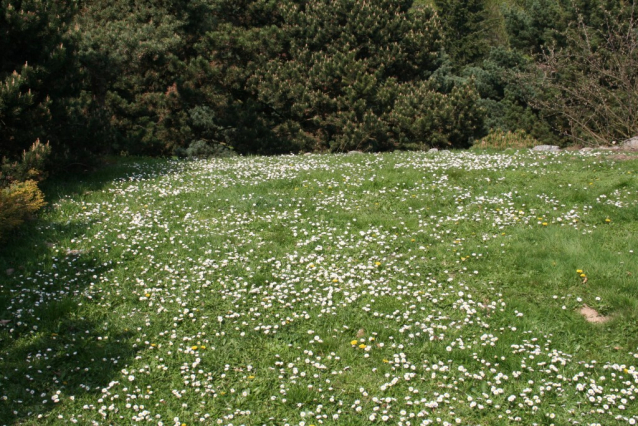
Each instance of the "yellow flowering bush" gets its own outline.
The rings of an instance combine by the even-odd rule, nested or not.
[[[45,205],[44,197],[37,185],[37,180],[42,180],[44,164],[50,152],[49,144],[42,144],[38,139],[28,151],[24,151],[20,161],[12,162],[3,157],[0,172],[0,240],[5,236],[6,232],[18,226]]]
[[[36,182],[31,179],[26,181],[13,184],[4,189],[0,190],[0,240],[4,237],[8,231],[20,225],[24,220],[32,215],[45,205],[44,196],[38,187]]]

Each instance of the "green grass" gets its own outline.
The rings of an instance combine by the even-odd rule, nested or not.
[[[603,153],[564,153],[541,155],[516,150],[509,154],[476,151],[371,155],[256,157],[193,162],[123,159],[89,176],[49,182],[46,191],[50,203],[38,220],[27,225],[0,250],[0,424],[191,424],[276,425],[460,424],[483,425],[530,424],[634,424],[638,419],[638,160],[617,161]],[[588,323],[577,311],[585,304],[612,319],[602,324]]]

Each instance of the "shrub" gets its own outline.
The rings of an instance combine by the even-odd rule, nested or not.
[[[10,162],[8,159],[4,158],[2,164],[0,174],[0,188],[7,186],[14,182],[20,182],[28,180],[42,180],[44,177],[45,164],[51,152],[49,144],[42,144],[38,139],[28,150],[23,152],[21,161]]]
[[[433,147],[442,148],[466,148],[470,146],[475,135],[480,134],[483,126],[484,112],[477,106],[478,94],[472,81],[463,84],[459,84],[448,94],[441,93],[434,90],[432,82],[425,82],[418,86],[409,87],[409,91],[404,91],[397,101],[393,110],[389,115],[393,130],[398,133],[399,147],[409,149],[424,149]]]
[[[489,40],[487,36],[491,29],[492,23],[488,21],[489,17],[486,0],[433,0],[436,6],[440,16],[445,37],[445,44],[447,52],[450,56],[455,67],[460,67],[467,64],[474,63],[484,58],[489,51]]]
[[[38,139],[28,151],[24,151],[20,161],[10,162],[4,157],[0,173],[0,240],[5,236],[7,232],[21,224],[45,205],[44,197],[37,185],[37,180],[43,179],[44,175],[42,171],[46,161],[51,151],[49,144],[42,144]]]
[[[23,223],[25,219],[29,218],[42,207],[46,204],[42,193],[34,180],[26,180],[28,181],[15,183],[0,191],[0,240],[5,237],[7,232]]]
[[[75,42],[78,35],[70,24],[80,4],[76,0],[42,1],[18,1],[0,0],[0,35],[0,107],[0,154],[14,161],[38,138],[50,141],[57,154],[73,149],[71,142],[81,144],[86,142],[76,138],[77,128],[70,132],[66,124],[74,118],[67,109],[68,102],[80,94],[82,81],[75,57]]]
[[[506,149],[510,148],[517,149],[531,148],[540,144],[537,140],[522,130],[517,130],[513,132],[498,129],[490,131],[488,135],[473,145],[474,148],[502,149]]]
[[[463,86],[439,88],[431,81],[440,77],[444,57],[442,53],[443,41],[440,24],[436,13],[428,7],[411,9],[412,2],[405,0],[382,0],[374,2],[342,0],[313,0],[306,2],[281,2],[282,22],[278,36],[284,49],[257,72],[254,81],[260,103],[271,108],[275,132],[282,138],[290,138],[298,150],[327,150],[338,152],[354,150],[381,151],[428,146],[464,146],[482,126],[474,126],[475,119],[482,115],[469,88]]]
[[[210,144],[203,140],[198,140],[191,143],[187,149],[179,148],[175,150],[175,154],[180,157],[195,158],[211,158],[215,157],[219,158],[226,157],[230,157],[237,154],[231,148],[224,144]]]

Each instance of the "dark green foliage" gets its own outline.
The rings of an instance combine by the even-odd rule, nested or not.
[[[532,75],[530,70],[534,68],[534,62],[517,50],[500,47],[491,50],[489,56],[478,66],[464,68],[462,75],[474,78],[480,95],[479,104],[486,112],[486,118],[484,124],[484,133],[498,129],[504,131],[524,130],[535,138],[548,143],[559,143],[557,137],[553,132],[550,123],[539,115],[539,111],[531,107],[529,102],[538,96],[538,88],[533,85],[533,81],[520,76],[525,75]]]
[[[47,176],[45,169],[47,160],[51,153],[51,149],[49,144],[43,144],[38,140],[27,150],[23,151],[21,159],[13,161],[4,156],[0,165],[0,188],[4,188],[14,183],[30,180],[34,180],[38,181],[43,179]]]
[[[415,144],[461,146],[473,135],[473,123],[455,121],[465,112],[467,106],[456,102],[455,91],[450,97],[439,92],[427,81],[442,64],[440,26],[432,10],[424,7],[410,12],[410,2],[393,0],[371,2],[357,1],[315,1],[282,4],[281,13],[283,23],[278,34],[285,49],[257,71],[254,77],[258,99],[274,113],[274,131],[280,139],[290,138],[297,150],[317,150],[346,151],[350,150],[379,151],[406,148]],[[478,110],[469,112],[472,117],[479,116]]]
[[[427,147],[453,148],[466,148],[472,145],[473,140],[482,134],[483,128],[484,111],[476,107],[479,97],[472,80],[453,88],[449,95],[434,90],[432,82],[424,82],[417,86],[406,88],[409,92],[404,92],[398,100],[394,110],[391,114],[391,121],[399,132],[398,139],[402,148],[423,149]]]
[[[86,74],[88,88],[92,95],[89,104],[90,110],[106,118],[108,129],[102,136],[108,138],[110,147],[117,152],[124,150],[136,153],[157,153],[170,152],[174,144],[188,135],[183,125],[186,115],[177,113],[183,108],[181,98],[177,88],[179,75],[183,73],[187,48],[184,27],[189,25],[187,12],[180,2],[163,2],[157,3],[132,1],[102,0],[88,3],[76,20],[83,34],[78,55]]]
[[[188,62],[188,79],[179,90],[184,95],[187,91],[195,110],[188,113],[194,120],[192,124],[196,139],[202,139],[212,143],[224,143],[235,148],[239,153],[252,153],[271,154],[295,150],[287,138],[278,138],[273,129],[280,119],[273,110],[258,99],[255,74],[269,59],[277,56],[284,50],[279,32],[281,21],[278,2],[270,0],[214,0],[209,2],[209,29],[195,46],[197,56]]]
[[[51,2],[32,0],[17,1],[0,0],[0,86],[0,151],[3,156],[15,159],[38,139],[51,142],[55,150],[64,144],[67,130],[63,125],[68,119],[66,105],[69,99],[79,93],[81,85],[77,78],[77,68],[74,63],[73,50],[75,36],[69,28],[76,7],[74,1],[66,0]]]
[[[527,91],[524,97],[527,111],[534,111],[542,127],[553,130],[554,135],[569,136],[572,142],[583,144],[607,144],[614,140],[633,136],[638,130],[635,125],[636,85],[636,31],[635,24],[638,11],[633,1],[613,0],[582,0],[566,1],[525,0],[517,6],[504,10],[505,19],[510,35],[511,45],[524,54],[533,55],[528,66],[517,70],[519,82],[512,82],[507,86]],[[548,140],[545,130],[540,134],[519,124],[540,140]],[[503,117],[516,110],[508,106],[499,116]],[[532,117],[526,113],[520,117]]]
[[[519,5],[504,8],[504,21],[509,37],[511,47],[529,54],[538,54],[542,52],[543,48],[552,45],[562,45],[565,41],[564,33],[567,27],[569,19],[565,6],[567,1],[545,0],[522,0]]]
[[[633,101],[632,75],[628,67],[613,66],[614,57],[633,64],[632,52],[609,38],[613,32],[621,34],[636,15],[629,0],[520,0],[507,2],[501,9],[491,0],[434,0],[437,12],[425,5],[414,6],[411,0],[348,1],[344,0],[212,0],[176,1],[105,0],[21,1],[0,0],[4,12],[0,18],[0,144],[2,155],[14,161],[36,140],[50,141],[54,165],[84,164],[103,153],[221,155],[226,152],[271,154],[315,150],[345,151],[350,150],[380,151],[434,146],[463,147],[492,130],[523,130],[543,142],[559,143],[562,136],[575,133],[575,120],[560,111],[580,102],[567,95],[598,85],[608,99],[597,101],[610,107],[618,117],[621,106]],[[620,90],[612,80],[625,71],[628,78]],[[590,68],[592,64],[614,76],[608,78]],[[566,102],[549,107],[548,101],[557,96]],[[589,123],[602,111],[589,109]],[[630,134],[632,127],[605,136]],[[596,124],[599,134],[606,125],[604,120]]]
[[[459,67],[479,61],[486,56],[490,48],[489,40],[492,29],[489,18],[486,0],[433,0],[438,11],[445,36],[445,46],[455,67]]]
[[[616,16],[621,19],[630,19],[632,4],[632,0],[519,0],[515,4],[503,7],[504,21],[509,37],[511,47],[530,54],[540,54],[548,48],[566,48],[575,37],[579,22],[587,26],[599,29],[603,29],[609,25],[609,14]],[[596,44],[603,40],[594,36],[590,42]]]

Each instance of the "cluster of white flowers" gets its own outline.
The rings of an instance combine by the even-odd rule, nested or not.
[[[418,153],[354,156],[295,156],[136,164],[129,175],[85,197],[67,197],[54,204],[46,234],[62,233],[51,254],[34,269],[11,277],[11,299],[6,309],[11,318],[5,336],[20,346],[38,338],[64,342],[42,350],[39,346],[20,355],[29,366],[20,381],[0,379],[0,393],[18,417],[36,409],[7,393],[37,398],[60,420],[83,424],[124,424],[140,422],[165,425],[201,424],[364,424],[375,422],[403,425],[516,423],[523,424],[637,424],[638,371],[635,366],[600,359],[586,361],[560,349],[564,347],[551,334],[526,329],[525,314],[509,306],[499,283],[486,280],[481,266],[487,258],[506,253],[511,228],[571,227],[586,234],[597,225],[586,220],[599,204],[609,208],[636,208],[638,196],[629,186],[598,197],[593,205],[558,199],[551,191],[529,194],[523,187],[502,191],[507,172],[524,170],[533,179],[553,179],[556,185],[566,185],[555,166],[580,160],[589,165],[604,161],[599,154],[553,153],[543,160],[537,156],[440,152],[436,155]],[[53,326],[39,317],[57,306],[72,315],[93,315]],[[45,391],[34,391],[32,382],[44,371],[50,379]],[[582,299],[560,294],[559,303],[575,307]]]

